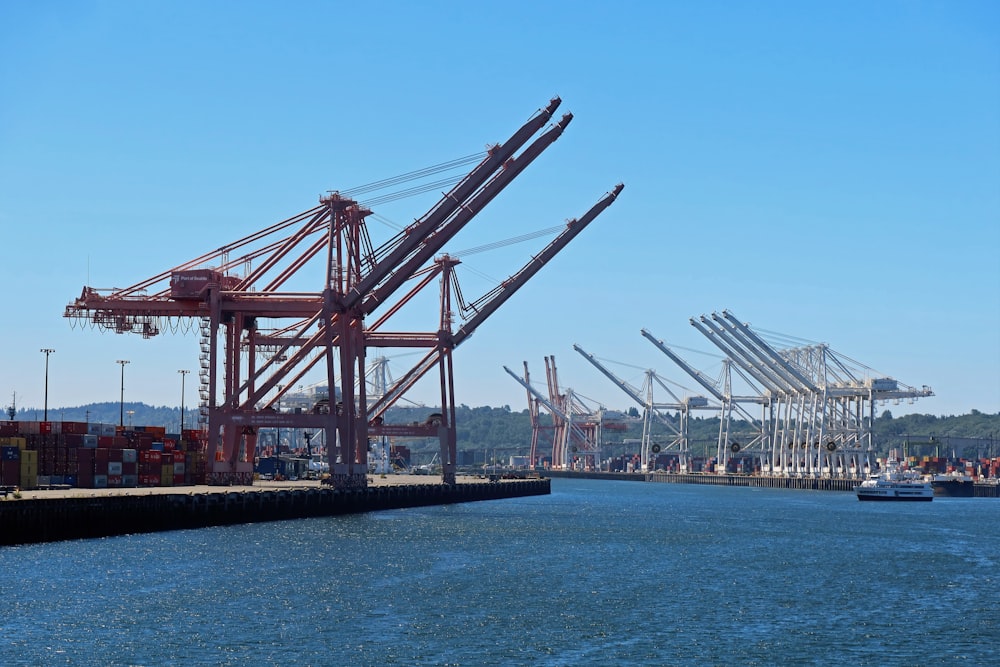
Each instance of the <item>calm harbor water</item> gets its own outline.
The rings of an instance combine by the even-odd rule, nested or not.
[[[554,479],[550,496],[0,549],[0,665],[931,665],[945,661],[973,665],[1000,665],[1000,501],[940,498],[931,503],[861,503],[848,493]]]

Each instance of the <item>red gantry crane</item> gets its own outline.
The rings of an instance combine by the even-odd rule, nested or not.
[[[577,466],[585,470],[597,470],[600,466],[602,428],[604,420],[604,409],[592,410],[582,402],[572,389],[560,390],[554,356],[545,356],[545,361],[548,396],[544,395],[531,384],[526,362],[524,362],[525,376],[521,378],[504,365],[504,370],[527,391],[533,432],[530,459],[536,466],[538,432],[543,430],[552,431],[552,449],[551,462],[553,469],[570,470]],[[542,426],[539,420],[538,405],[544,406],[548,411],[552,420],[552,426]]]
[[[208,484],[250,484],[258,428],[297,428],[324,431],[331,473],[330,483],[339,488],[365,487],[369,437],[438,437],[444,483],[455,483],[456,441],[452,351],[618,197],[624,185],[619,184],[579,219],[572,219],[552,241],[515,274],[475,301],[465,302],[453,271],[460,261],[440,250],[565,130],[573,115],[567,114],[528,144],[550,121],[561,100],[554,98],[506,141],[489,148],[485,157],[423,216],[378,247],[373,246],[365,220],[373,213],[363,204],[337,192],[321,198],[317,206],[127,288],[104,291],[85,286],[80,297],[66,307],[65,316],[104,330],[153,337],[166,328],[176,331],[181,321],[198,321],[201,334],[200,397],[205,429]],[[426,348],[422,359],[369,405],[364,381],[368,348]],[[384,413],[424,376],[437,368],[441,394],[441,410],[422,424],[384,424]],[[439,307],[433,331],[391,331],[389,320],[437,278],[439,285]],[[272,406],[315,367],[325,371],[330,398],[304,413],[280,413]],[[318,264],[321,284],[317,291],[291,290]],[[455,322],[454,304],[466,320]],[[274,328],[261,328],[264,320],[276,322]]]

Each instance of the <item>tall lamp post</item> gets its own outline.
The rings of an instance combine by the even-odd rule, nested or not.
[[[121,364],[121,376],[120,421],[120,427],[124,429],[124,366],[130,362],[127,360],[116,360],[116,363]]]
[[[180,430],[181,441],[183,442],[184,438],[183,434],[184,430],[184,405],[185,383],[185,376],[190,373],[190,370],[178,370],[177,372],[181,374],[182,380],[181,401]]]
[[[48,386],[49,355],[56,350],[48,348],[44,348],[39,351],[45,354],[45,381],[44,406],[43,421],[48,421],[47,416]]]

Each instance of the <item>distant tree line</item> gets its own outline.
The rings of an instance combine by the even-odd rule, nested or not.
[[[875,449],[884,456],[890,448],[907,449],[909,454],[951,456],[971,458],[1000,456],[1000,414],[987,414],[974,409],[968,415],[940,416],[917,414],[895,417],[886,409],[874,422]],[[462,404],[456,408],[457,449],[490,453],[495,452],[498,458],[529,453],[532,431],[528,410],[512,411],[510,407],[470,407]],[[152,425],[165,427],[168,433],[178,433],[180,428],[180,411],[177,407],[155,406],[132,402],[107,402],[69,408],[49,408],[49,419],[55,421],[81,421],[118,424],[124,407],[124,424],[136,426]],[[604,442],[610,456],[637,452],[642,434],[642,421],[638,411],[632,408],[625,411],[628,431],[604,431]],[[689,422],[689,447],[695,455],[714,456],[720,423],[719,417],[692,417]],[[438,409],[393,407],[386,414],[386,423],[421,422]],[[418,454],[435,452],[439,446],[434,439],[400,440],[395,443],[405,445]],[[35,408],[18,409],[15,418],[19,420],[42,420],[42,410]],[[665,442],[670,436],[667,428],[654,420],[652,430],[653,438]],[[539,453],[551,453],[551,432],[543,430],[539,439]],[[185,409],[185,428],[196,428],[199,413],[197,409]],[[730,432],[748,434],[753,431],[752,425],[734,419]],[[546,413],[539,417],[543,426],[551,426],[551,420]]]

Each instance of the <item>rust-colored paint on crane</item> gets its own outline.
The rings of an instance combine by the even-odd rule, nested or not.
[[[184,320],[197,322],[201,332],[200,393],[207,434],[208,483],[229,484],[250,481],[259,428],[306,428],[324,432],[333,483],[339,487],[366,486],[368,437],[382,433],[439,437],[444,482],[454,483],[456,450],[452,351],[618,197],[623,186],[619,184],[579,220],[573,220],[546,248],[500,286],[476,301],[476,315],[455,329],[450,301],[459,288],[453,271],[459,260],[438,253],[463,227],[563,133],[573,116],[568,113],[529,144],[530,139],[545,127],[562,100],[555,97],[503,143],[492,146],[483,160],[418,221],[379,247],[371,248],[366,220],[373,212],[357,201],[334,192],[321,198],[319,205],[125,289],[103,292],[87,286],[63,315],[103,329],[152,337]],[[386,410],[432,369],[438,369],[442,410],[434,424],[385,426],[380,422]],[[424,357],[380,395],[368,399],[365,378],[366,351],[372,347],[426,348]],[[390,330],[393,316],[435,280],[439,280],[439,309],[433,329],[423,332]],[[303,413],[280,412],[274,407],[317,366],[324,371],[330,395],[325,405]],[[310,292],[285,289],[305,276],[304,267],[324,262],[323,284]],[[262,319],[278,322],[272,330],[259,329]],[[419,276],[416,284],[400,296],[403,286]]]

